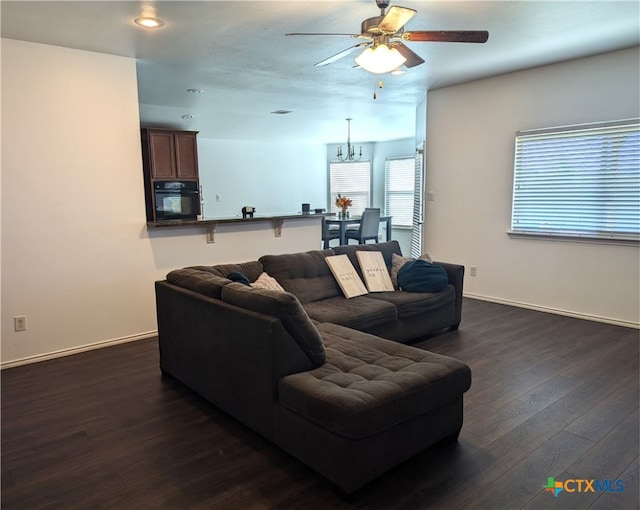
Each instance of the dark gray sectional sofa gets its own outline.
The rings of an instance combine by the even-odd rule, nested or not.
[[[392,253],[401,254],[396,241],[386,243],[346,246],[297,254],[265,255],[257,261],[179,269],[169,273],[166,280],[156,282],[157,310],[161,369],[334,482],[349,494],[392,467],[440,441],[456,439],[462,425],[463,393],[471,386],[470,368],[460,361],[403,344],[438,331],[458,328],[461,316],[463,266],[440,263],[449,274],[450,286],[435,294],[396,292],[372,293],[350,299],[344,298],[324,258],[330,255],[345,253],[359,271],[356,250],[380,250],[390,269]],[[233,272],[242,272],[252,283],[264,272],[275,278],[287,292],[249,287],[226,278]]]

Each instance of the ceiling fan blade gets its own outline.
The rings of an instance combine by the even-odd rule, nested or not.
[[[354,38],[361,37],[361,34],[356,34],[336,33],[286,33],[285,36],[343,36],[352,37]]]
[[[415,15],[417,11],[413,9],[397,6],[391,6],[386,14],[379,24],[379,29],[389,34],[394,34],[399,30]]]
[[[395,42],[390,45],[391,48],[395,48],[406,60],[403,65],[408,68],[414,67],[421,64],[425,62],[419,55],[414,52],[401,42]]]
[[[476,43],[485,43],[488,39],[489,35],[488,31],[410,31],[402,33],[401,37],[403,40],[413,42],[453,42]]]
[[[359,48],[361,48],[369,45],[371,42],[363,42],[344,50],[326,59],[314,64],[316,67],[330,64],[344,57]]]

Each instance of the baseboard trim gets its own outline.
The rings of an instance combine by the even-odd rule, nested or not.
[[[157,335],[157,331],[152,331],[134,335],[112,339],[60,350],[38,355],[31,356],[5,362],[0,362],[0,370],[11,368],[28,364],[36,363],[53,359],[72,355],[88,351],[140,340],[151,338]]]
[[[636,329],[640,329],[640,323],[615,319],[559,309],[515,301],[473,294],[464,292],[463,296],[468,298],[527,309],[586,320],[631,328]]]

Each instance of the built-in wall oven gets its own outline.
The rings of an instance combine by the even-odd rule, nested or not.
[[[155,207],[155,215],[157,221],[168,220],[195,220],[199,213],[200,201],[198,185],[198,181],[154,181]]]

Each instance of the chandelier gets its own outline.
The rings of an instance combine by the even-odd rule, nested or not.
[[[355,147],[351,145],[350,136],[350,123],[352,118],[345,119],[348,123],[348,130],[347,149],[345,154],[343,155],[342,145],[338,146],[337,151],[337,158],[341,161],[345,162],[350,161],[359,161],[362,156],[362,146],[360,146],[359,154],[356,158],[355,153]]]

